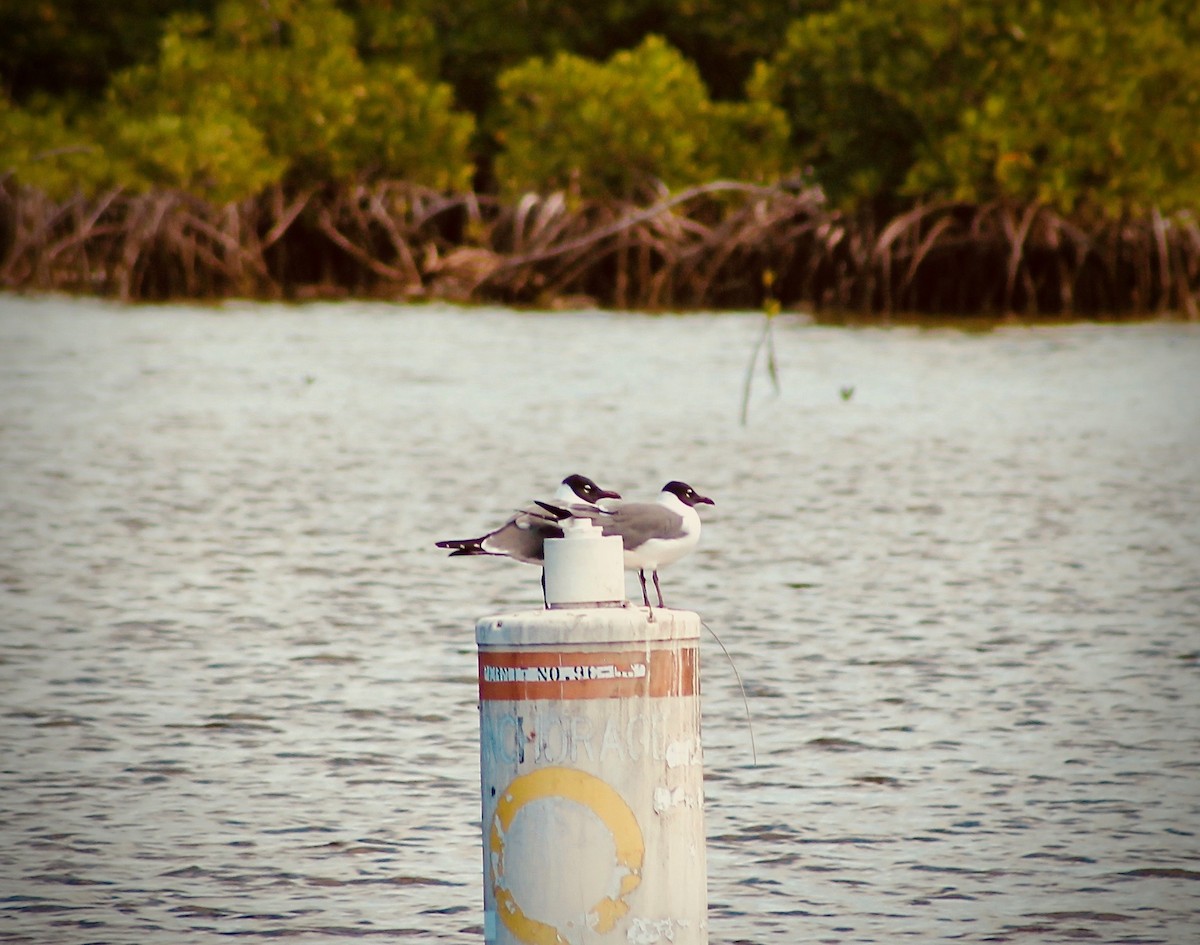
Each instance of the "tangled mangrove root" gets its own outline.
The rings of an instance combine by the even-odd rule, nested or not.
[[[0,189],[0,284],[11,290],[87,293],[132,300],[248,298],[285,299],[348,296],[495,302],[552,307],[565,302],[641,309],[758,308],[764,303],[762,273],[774,273],[772,296],[781,306],[872,315],[900,313],[1112,317],[1166,313],[1200,319],[1200,224],[1192,214],[1150,214],[1086,227],[1043,205],[929,203],[883,224],[830,209],[818,188],[719,181],[667,195],[648,205],[571,201],[562,194],[526,195],[510,205],[476,194],[444,195],[400,182],[292,191],[279,187],[240,203],[215,207],[182,192],[130,193],[119,191],[58,201],[8,181]]]

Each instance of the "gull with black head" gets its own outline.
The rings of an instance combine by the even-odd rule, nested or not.
[[[553,505],[538,503],[520,509],[501,526],[477,538],[437,541],[437,547],[451,550],[450,557],[487,555],[508,557],[520,562],[541,566],[544,561],[543,543],[546,538],[563,538],[563,532],[557,521],[576,511],[597,510],[597,503],[606,499],[620,499],[620,493],[603,489],[591,479],[574,473],[563,480],[555,494]],[[555,509],[555,515],[546,511],[547,505]]]
[[[645,606],[650,606],[645,575],[646,570],[651,572],[660,607],[665,607],[658,576],[659,569],[675,562],[695,549],[700,538],[701,522],[695,506],[702,504],[715,505],[713,500],[698,493],[686,483],[674,479],[665,485],[655,502],[619,502],[608,508],[586,507],[566,508],[558,504],[538,502],[540,506],[559,521],[568,517],[586,518],[602,528],[604,535],[616,535],[622,538],[624,549],[624,568],[638,571]]]

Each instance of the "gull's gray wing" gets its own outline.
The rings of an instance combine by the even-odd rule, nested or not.
[[[625,549],[634,550],[650,539],[677,539],[685,536],[682,517],[659,503],[626,503],[618,506],[611,512],[598,510],[574,511],[577,517],[586,517],[601,526],[605,535],[617,535],[622,538]]]
[[[519,511],[501,527],[484,536],[481,543],[487,553],[506,555],[525,563],[540,564],[544,561],[543,541],[547,538],[562,538],[562,529],[538,506],[532,505]]]

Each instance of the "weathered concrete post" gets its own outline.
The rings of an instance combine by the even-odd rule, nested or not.
[[[625,602],[621,542],[583,524],[566,530],[566,538],[546,541],[546,591],[550,609],[483,618],[478,622],[485,938],[488,945],[654,945],[707,943],[707,900],[700,733],[698,615],[684,611],[632,607]]]

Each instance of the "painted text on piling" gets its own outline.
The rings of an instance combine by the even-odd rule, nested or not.
[[[482,666],[483,682],[569,682],[602,679],[637,679],[645,677],[647,673],[647,664],[641,663],[623,669],[614,665],[520,666],[504,666],[486,665]]]

